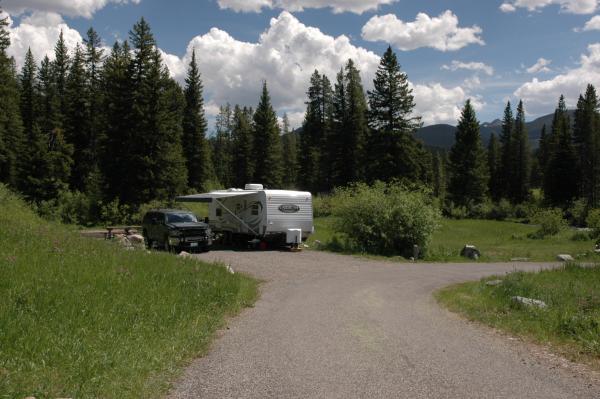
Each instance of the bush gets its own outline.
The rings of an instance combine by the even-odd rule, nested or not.
[[[578,242],[588,241],[592,238],[590,236],[587,232],[581,231],[577,231],[571,236],[571,240],[574,241],[580,241]]]
[[[100,212],[101,220],[104,223],[108,225],[125,224],[132,224],[132,211],[130,206],[124,204],[120,204],[120,200],[116,199],[103,205]]]
[[[593,209],[589,211],[589,212],[586,219],[587,226],[592,229],[592,233],[591,233],[594,238],[597,238],[600,234],[600,209]]]
[[[588,213],[588,205],[585,199],[581,198],[574,201],[572,203],[566,212],[566,216],[571,222],[575,226],[581,226],[581,227],[585,226]]]
[[[377,182],[372,186],[360,183],[344,189],[338,189],[335,195],[333,213],[336,218],[336,229],[346,235],[348,243],[353,249],[375,254],[412,256],[414,245],[419,245],[420,253],[424,255],[432,234],[437,227],[441,216],[439,209],[434,206],[431,194],[423,189],[417,190],[409,190],[404,186],[396,183],[388,184]]]
[[[448,218],[457,219],[465,219],[469,216],[469,212],[465,206],[455,205],[454,203],[450,201],[444,208],[444,213]]]
[[[552,236],[557,234],[566,227],[566,222],[563,218],[562,210],[555,208],[551,209],[546,209],[538,211],[532,218],[532,223],[540,225],[540,229],[530,237],[533,238],[543,238],[547,236]]]
[[[97,204],[93,204],[91,200],[83,193],[76,191],[71,191],[66,190],[58,192],[58,198],[40,202],[37,206],[37,213],[45,219],[57,221],[67,224],[86,225],[94,222],[93,210]]]
[[[501,199],[498,203],[494,205],[489,215],[489,219],[500,220],[504,220],[508,218],[513,216],[512,206],[509,201],[505,199]]]
[[[330,195],[317,195],[313,197],[313,213],[314,217],[324,217],[331,216],[332,213],[333,201],[334,196]]]

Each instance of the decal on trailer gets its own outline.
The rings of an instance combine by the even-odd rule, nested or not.
[[[285,213],[295,213],[299,211],[300,209],[301,208],[297,205],[293,204],[283,204],[278,207],[278,208],[280,212]]]

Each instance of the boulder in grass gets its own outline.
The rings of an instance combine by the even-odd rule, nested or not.
[[[514,301],[527,306],[540,308],[542,309],[547,307],[546,303],[540,300],[529,298],[518,296],[514,296],[510,298]]]
[[[461,251],[460,255],[474,260],[477,260],[481,255],[480,251],[473,245],[467,245],[469,244],[465,245]]]
[[[570,262],[574,261],[574,259],[571,255],[567,254],[560,254],[558,255],[557,256],[557,260],[565,262]]]
[[[185,251],[181,251],[178,255],[179,257],[186,258],[190,258],[192,255],[189,253]]]
[[[135,245],[138,244],[144,244],[144,238],[142,235],[136,234],[130,234],[132,235],[128,235],[127,237],[130,242]]]

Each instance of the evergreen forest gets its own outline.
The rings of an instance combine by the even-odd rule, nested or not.
[[[196,58],[210,55],[193,53],[183,86],[170,77],[148,23],[142,18],[132,28],[127,41],[116,42],[108,52],[103,49],[98,33],[90,27],[83,43],[69,51],[61,34],[54,48],[54,57],[36,60],[29,49],[20,71],[7,52],[10,42],[6,20],[0,20],[0,181],[21,194],[42,214],[56,216],[69,223],[90,224],[121,221],[153,204],[166,204],[178,195],[232,187],[243,187],[245,183],[263,183],[265,187],[299,189],[322,195],[356,183],[395,182],[428,188],[449,215],[459,209],[471,210],[484,203],[508,203],[512,206],[531,202],[534,195],[542,205],[566,209],[576,203],[587,209],[600,207],[600,105],[596,89],[590,84],[580,96],[574,113],[568,111],[563,96],[557,99],[552,124],[544,127],[538,149],[531,149],[526,124],[525,103],[505,104],[501,130],[483,147],[476,112],[470,101],[466,102],[459,119],[454,144],[449,152],[427,147],[414,134],[422,125],[408,79],[391,47],[384,52],[370,89],[366,91],[357,65],[350,58],[333,77],[315,70],[307,83],[304,120],[300,128],[292,130],[286,114],[280,121],[272,104],[267,81],[257,83],[257,104],[222,104],[211,133],[204,108],[202,76]]]

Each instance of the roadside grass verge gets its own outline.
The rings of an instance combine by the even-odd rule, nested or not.
[[[124,250],[114,243],[79,237],[74,228],[44,221],[37,216],[4,187],[0,185],[0,311],[0,398],[22,398],[30,395],[40,398],[75,397],[127,398],[163,397],[171,382],[191,359],[205,352],[216,330],[223,325],[224,318],[252,305],[257,296],[257,281],[240,274],[231,275],[224,268],[162,253]]]
[[[450,310],[462,314],[468,319],[480,322],[534,342],[549,345],[552,349],[573,360],[588,363],[600,370],[600,267],[583,267],[573,264],[568,264],[560,268],[535,272],[515,272],[502,276],[489,277],[475,282],[469,282],[451,286],[435,292],[436,299]],[[512,300],[513,295],[542,300],[547,304],[546,308],[527,307]],[[485,282],[499,278],[503,282],[496,286],[488,286]]]
[[[526,258],[531,261],[556,261],[556,255],[562,253],[571,254],[577,260],[583,262],[595,262],[600,261],[600,256],[594,253],[594,241],[587,239],[585,234],[576,232],[572,229],[565,229],[557,235],[538,239],[529,238],[528,235],[536,232],[540,227],[509,221],[477,220],[469,219],[464,220],[442,219],[440,226],[434,233],[427,253],[423,261],[438,262],[472,262],[472,260],[460,256],[460,251],[465,244],[475,245],[483,253],[480,262],[510,261],[515,258]],[[345,240],[342,234],[336,232],[334,228],[334,218],[330,216],[315,218],[315,234],[309,238],[308,243],[311,248],[358,255],[367,255],[353,252],[344,244]],[[585,239],[573,240],[574,235],[581,236]],[[404,259],[397,257],[387,257],[391,259]],[[316,239],[320,241],[320,245],[315,244]]]

